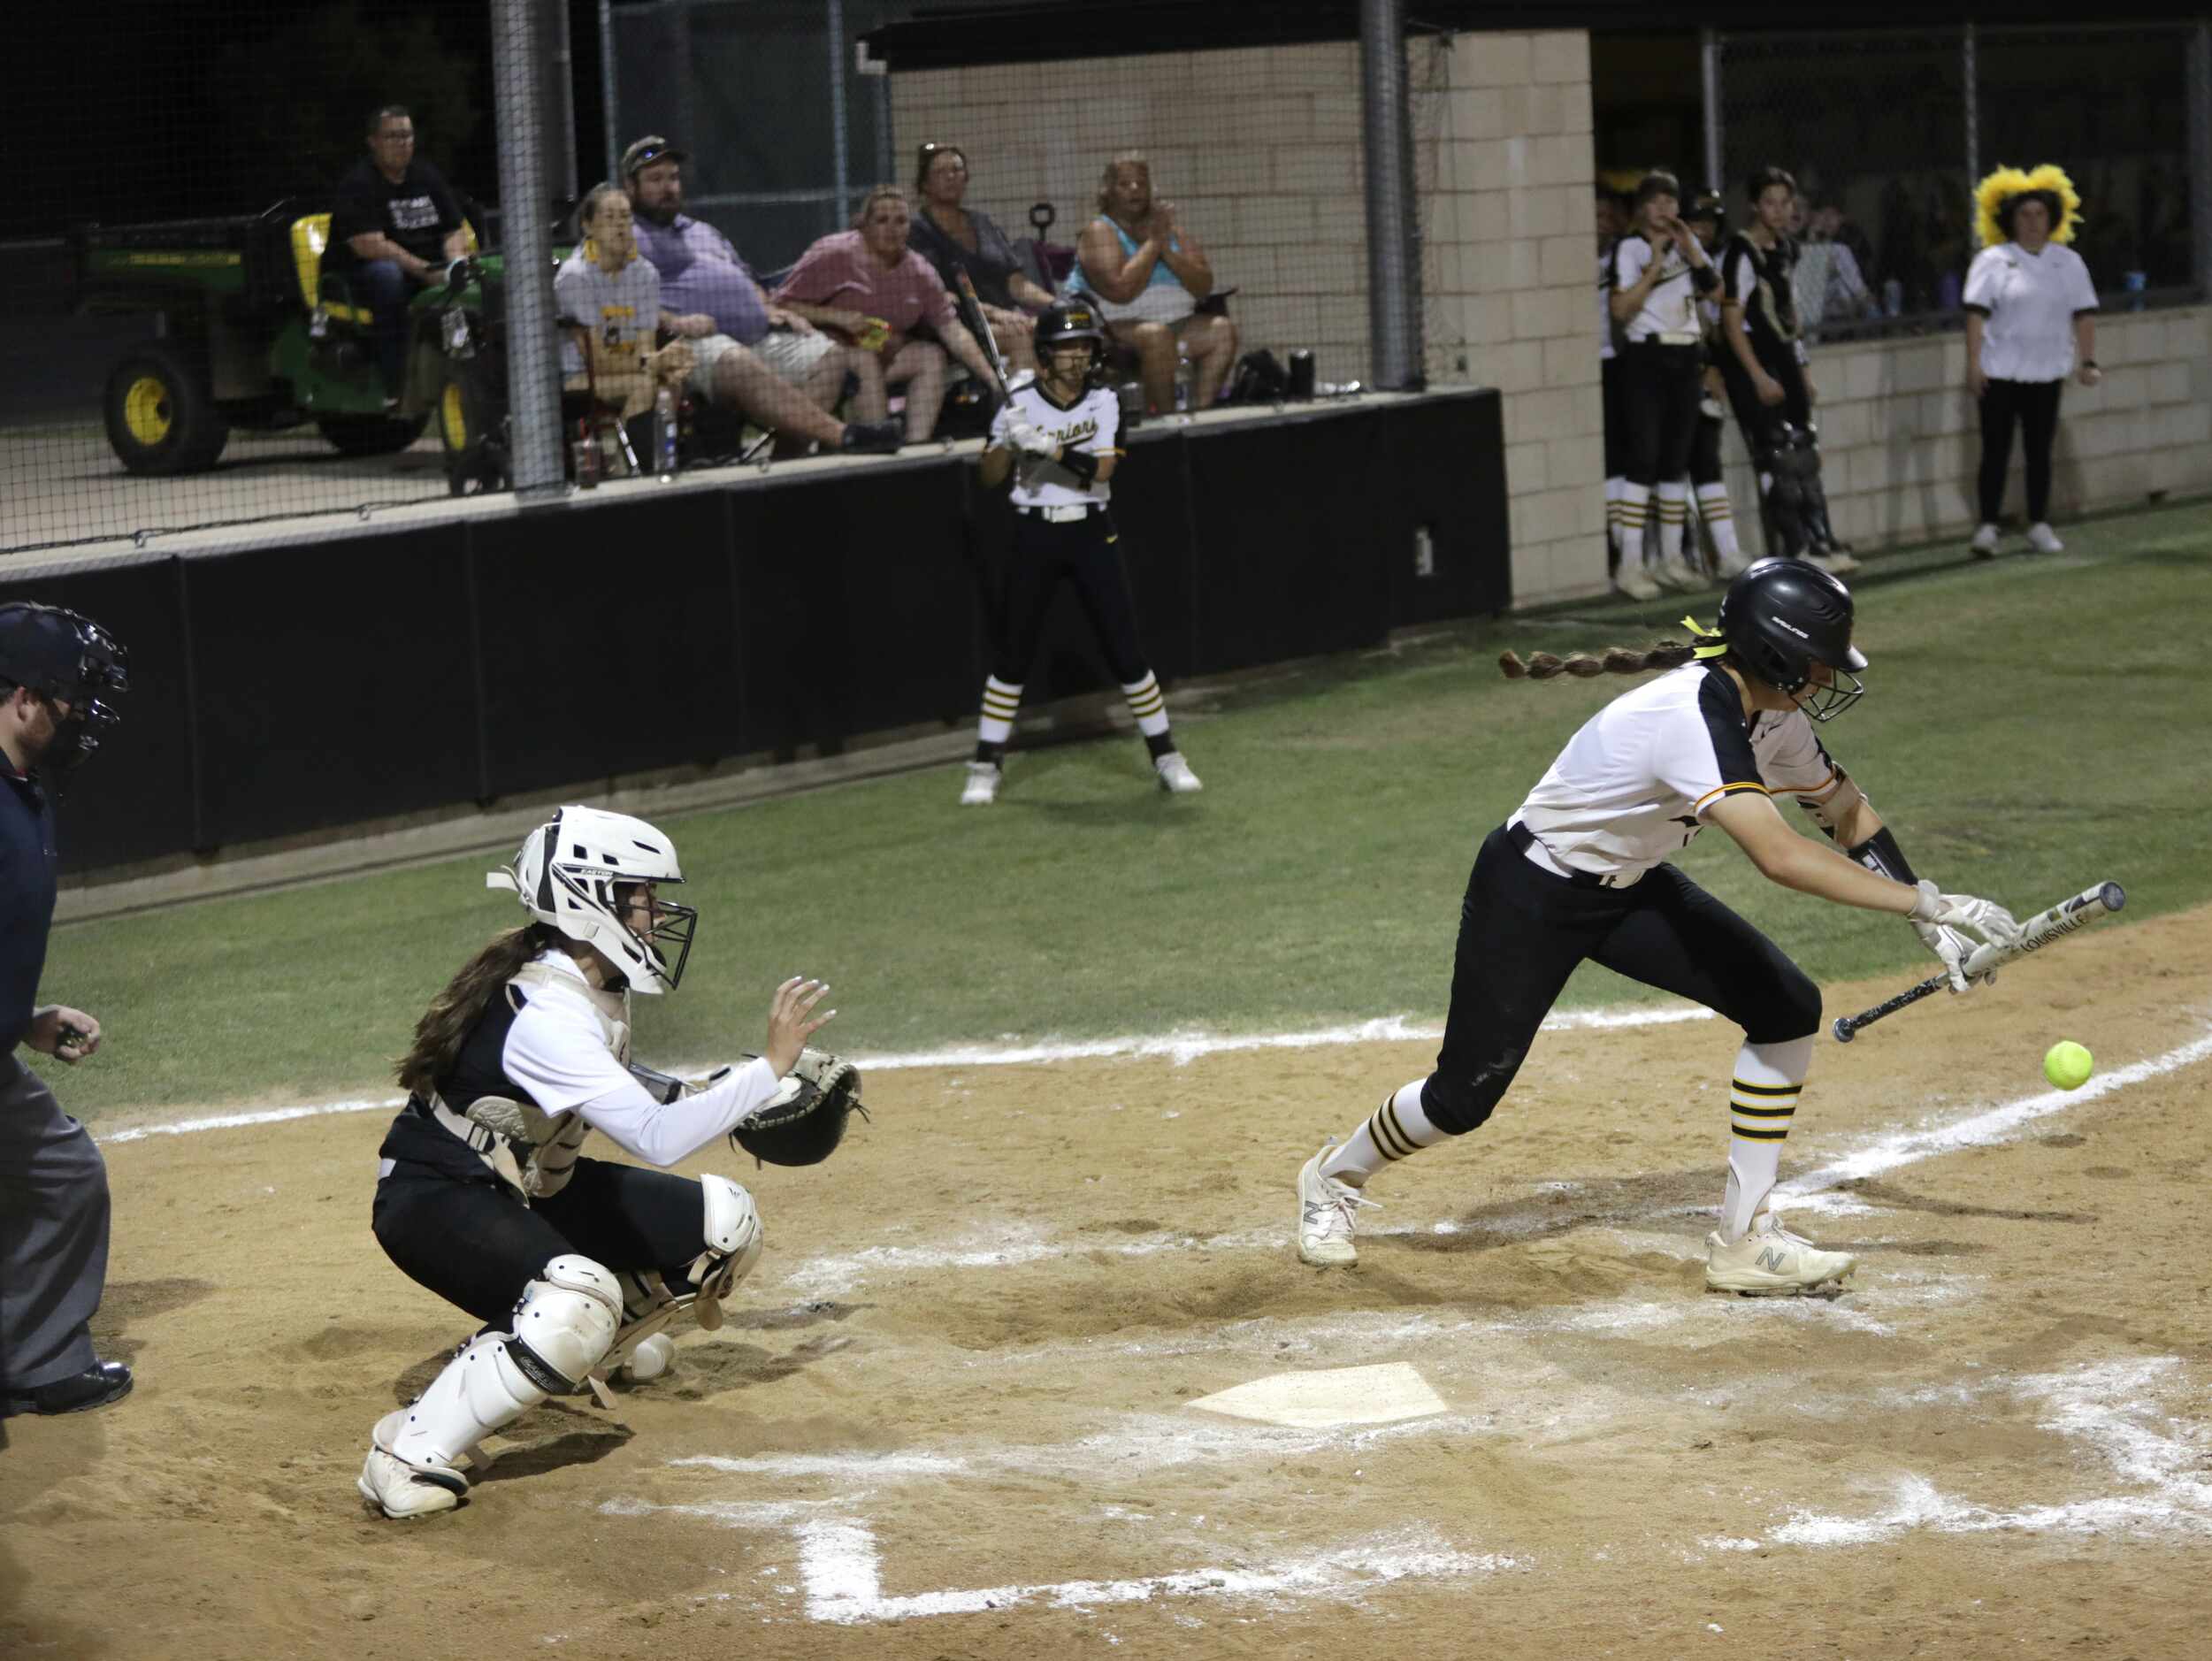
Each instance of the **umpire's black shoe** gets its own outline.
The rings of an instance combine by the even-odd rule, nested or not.
[[[886,454],[897,452],[904,441],[904,424],[902,419],[888,419],[876,423],[847,423],[838,448],[845,454]]]
[[[119,1362],[98,1362],[89,1370],[0,1399],[0,1417],[25,1414],[54,1415],[93,1410],[117,1402],[131,1391],[134,1381],[129,1366]]]

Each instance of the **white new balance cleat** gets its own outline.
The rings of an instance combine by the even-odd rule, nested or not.
[[[2027,540],[2031,547],[2037,552],[2048,554],[2063,551],[2064,545],[2048,523],[2038,522],[2028,528]]]
[[[1651,601],[1661,597],[1661,589],[1642,566],[1624,563],[1615,576],[1614,587],[1619,593],[1639,601]]]
[[[1337,1144],[1333,1137],[1301,1169],[1297,1181],[1299,1207],[1298,1254],[1303,1262],[1320,1267],[1356,1265],[1354,1209],[1358,1207],[1374,1207],[1379,1203],[1367,1199],[1348,1184],[1321,1174],[1320,1166]]]
[[[1764,1210],[1755,1217],[1751,1229],[1737,1242],[1726,1243],[1718,1230],[1708,1236],[1707,1290],[1751,1295],[1797,1295],[1810,1292],[1831,1282],[1840,1282],[1856,1268],[1856,1259],[1849,1254],[1825,1251],[1785,1229],[1778,1213]]]
[[[1993,523],[1984,523],[1978,527],[1970,542],[1970,550],[1974,558],[1980,559],[1994,558],[1997,551],[2001,534],[2000,527]]]
[[[1002,769],[991,762],[972,762],[967,764],[967,776],[960,800],[961,806],[980,806],[993,804],[1002,777]]]
[[[1155,765],[1160,788],[1170,793],[1192,793],[1203,790],[1202,783],[1180,752],[1172,751],[1156,759]]]

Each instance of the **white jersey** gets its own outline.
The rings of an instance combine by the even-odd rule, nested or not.
[[[634,254],[620,271],[609,273],[586,255],[589,243],[578,246],[556,272],[555,289],[558,314],[589,330],[610,354],[627,347],[640,358],[653,349],[659,325],[660,280],[658,271],[650,262]],[[583,375],[586,366],[573,336],[563,331],[561,341],[563,375]]]
[[[1760,714],[1748,726],[1739,691],[1723,668],[1693,662],[1616,698],[1582,726],[1514,815],[1556,863],[1573,871],[1634,880],[1695,838],[1712,805],[1736,791],[1792,794],[1807,802],[1825,800],[1843,779],[1802,710]]]
[[[1005,448],[1008,425],[1016,418],[1056,437],[1062,447],[1102,457],[1121,454],[1116,447],[1121,414],[1119,400],[1112,390],[1091,386],[1070,406],[1061,406],[1043,392],[1033,371],[1023,371],[1008,383],[1009,402],[996,414],[990,433],[990,444]],[[1074,474],[1054,463],[1016,453],[1017,468],[1010,496],[1017,508],[1109,502],[1112,488],[1105,480],[1094,480],[1087,488]]]
[[[1680,249],[1670,240],[1659,256],[1662,276],[1647,294],[1641,310],[1626,324],[1626,335],[1632,343],[1662,334],[1697,334],[1699,328],[1696,306],[1697,295],[1691,269]],[[1640,233],[1622,237],[1612,253],[1613,282],[1617,292],[1626,293],[1636,285],[1655,256],[1650,242]]]
[[[1988,378],[2024,382],[2063,380],[2075,368],[2074,317],[2079,312],[2097,310],[2098,300],[2085,263],[2071,249],[2052,241],[2033,256],[2012,241],[1980,251],[1972,263],[1963,289],[1963,304],[1986,313],[1980,367]]]

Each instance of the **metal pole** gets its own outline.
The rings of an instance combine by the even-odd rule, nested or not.
[[[833,167],[839,229],[850,219],[850,181],[845,71],[846,42],[842,0],[825,0],[825,22],[829,49],[830,88],[833,144]]]
[[[612,0],[597,0],[601,54],[601,73],[605,164],[603,179],[616,180],[622,142],[618,135],[615,37],[611,17]]]
[[[897,181],[899,178],[893,130],[893,105],[889,74],[876,75],[875,101],[877,139],[878,176],[882,181]]]
[[[539,94],[539,50],[533,16],[536,0],[490,0],[501,213],[512,476],[517,494],[524,501],[558,497],[563,486],[557,368],[554,354],[555,310],[541,102]]]
[[[1414,252],[1415,234],[1407,68],[1401,0],[1360,0],[1361,65],[1372,349],[1371,383],[1384,390],[1417,389],[1421,384],[1420,266]]]
[[[2191,33],[2187,49],[2187,170],[2193,280],[2201,295],[2212,295],[2212,20],[2200,19]]]
[[[547,165],[555,193],[574,201],[579,195],[574,112],[573,57],[570,35],[569,0],[542,0],[540,12],[549,69],[540,84],[545,103],[547,151]]]
[[[1978,41],[1976,27],[1971,20],[1963,26],[1962,57],[1963,91],[1964,138],[1967,188],[1971,193],[1981,177],[1979,152],[1978,74]]]
[[[1701,30],[1701,65],[1703,117],[1705,189],[1725,196],[1723,168],[1723,118],[1721,100],[1722,78],[1721,70],[1722,42],[1718,31],[1709,28]]]

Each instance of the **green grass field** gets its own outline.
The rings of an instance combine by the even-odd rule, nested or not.
[[[1402,647],[1252,680],[1171,704],[1183,745],[1208,786],[1194,799],[1163,798],[1133,737],[1017,754],[998,808],[961,811],[951,767],[661,823],[677,837],[701,920],[685,987],[675,998],[638,1000],[642,1057],[685,1065],[758,1047],[771,986],[795,971],[829,978],[841,1014],[826,1037],[843,1051],[908,1050],[1006,1038],[1274,1030],[1393,1014],[1442,1019],[1459,896],[1478,841],[1514,807],[1580,721],[1630,681],[1506,683],[1494,666],[1498,649],[1635,644],[1676,630],[1680,601],[1663,607],[1596,606],[1462,627]],[[1875,801],[1922,873],[2028,912],[2109,876],[2127,885],[2131,917],[2193,907],[2210,894],[2202,805],[2212,792],[2212,686],[2197,661],[2212,571],[2212,506],[2191,505],[2074,526],[2064,555],[1970,565],[1956,546],[1875,559],[1857,581],[1869,696],[1823,735]],[[425,1002],[487,934],[522,918],[511,897],[486,891],[481,858],[60,929],[41,994],[98,1014],[109,1044],[75,1070],[37,1058],[78,1115],[389,1091],[390,1067]],[[1685,868],[1763,926],[1823,981],[1923,968],[1918,943],[1896,920],[1837,908],[1770,887],[1718,831],[1683,855]],[[1619,1005],[1649,995],[1604,971],[1585,969],[1568,1001]]]

